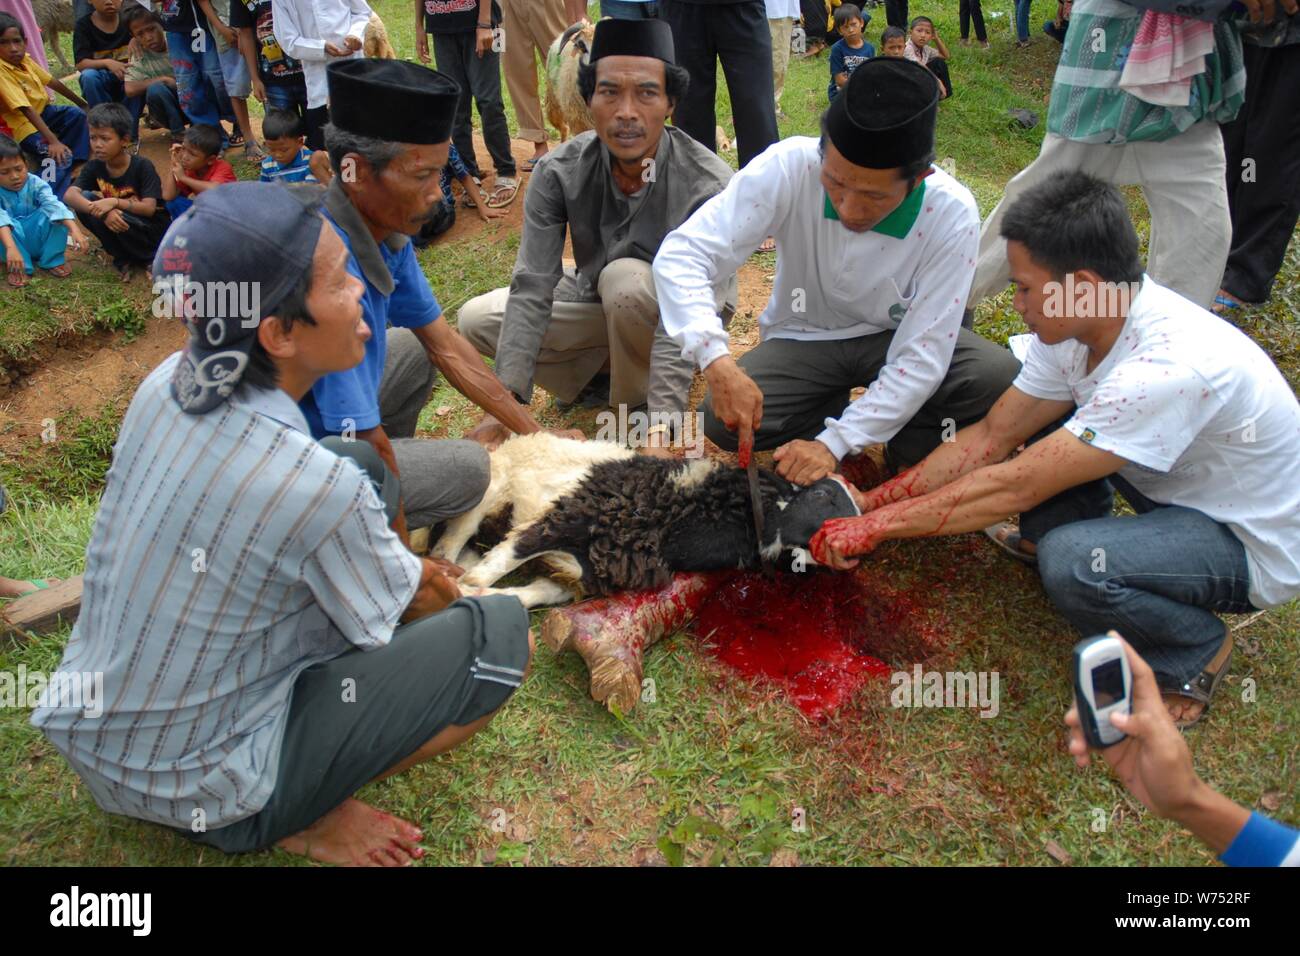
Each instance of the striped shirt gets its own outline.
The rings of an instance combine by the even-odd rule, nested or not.
[[[299,183],[303,182],[314,183],[319,182],[310,169],[311,150],[304,146],[293,160],[281,166],[272,156],[268,155],[261,162],[259,180],[265,182]]]
[[[206,416],[183,413],[168,388],[179,355],[172,355],[143,381],[124,419],[87,553],[81,614],[64,653],[61,672],[103,674],[102,714],[94,717],[79,706],[39,707],[31,720],[67,758],[103,809],[184,829],[200,819],[210,830],[252,815],[265,805],[275,785],[294,680],[305,668],[357,646],[365,651],[385,645],[418,586],[421,565],[389,528],[377,493],[357,465],[320,447],[309,435],[300,409],[284,391],[244,390]]]
[[[1158,106],[1139,99],[1118,85],[1145,11],[1118,0],[1076,0],[1052,87],[1047,120],[1047,131],[1064,138],[1091,144],[1121,145],[1127,142],[1167,140],[1182,133],[1199,121],[1230,122],[1237,114],[1245,97],[1245,72],[1240,31],[1236,25],[1222,20],[1215,23],[1215,51],[1206,57],[1206,71],[1192,79],[1190,101],[1187,107]]]

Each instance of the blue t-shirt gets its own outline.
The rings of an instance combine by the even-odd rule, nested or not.
[[[405,328],[421,328],[441,318],[441,308],[418,262],[413,245],[408,241],[395,253],[384,243],[377,243],[379,252],[394,281],[394,291],[386,297],[367,280],[355,256],[348,236],[325,209],[324,214],[350,251],[346,269],[366,285],[361,304],[365,320],[372,332],[362,362],[352,369],[327,374],[317,381],[300,406],[315,438],[342,433],[349,424],[358,432],[381,425],[379,392],[386,356],[386,333],[389,325]]]
[[[856,48],[850,47],[844,39],[840,39],[831,47],[830,60],[830,69],[831,81],[828,88],[828,100],[832,100],[840,93],[834,78],[841,73],[846,73],[851,76],[855,69],[862,63],[875,56],[875,50],[871,43],[864,40],[862,47]]]
[[[313,152],[304,145],[293,160],[282,166],[268,153],[261,162],[259,180],[265,182],[299,183],[303,182],[316,183],[317,179],[311,171],[309,163]]]

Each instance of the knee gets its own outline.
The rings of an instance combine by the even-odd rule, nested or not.
[[[451,465],[449,473],[451,479],[448,483],[449,490],[437,507],[441,517],[449,518],[459,516],[471,510],[482,500],[488,489],[491,478],[490,456],[484,446],[475,441],[461,439],[438,442],[449,456]]]
[[[320,446],[342,458],[352,459],[372,481],[382,482],[386,467],[375,448],[369,442],[343,438],[342,436],[332,435],[322,438],[319,442]]]
[[[658,325],[658,306],[651,264],[635,258],[623,258],[610,263],[601,271],[597,284],[597,291],[604,309],[607,313],[623,317],[644,319],[650,324]]]
[[[1091,551],[1080,529],[1081,522],[1052,529],[1037,542],[1038,569],[1045,590],[1056,606],[1064,611],[1081,603],[1095,603],[1097,589],[1085,574]]]
[[[501,325],[500,315],[504,308],[504,302],[498,303],[498,292],[506,290],[495,290],[472,298],[461,306],[457,314],[457,329],[481,354],[490,357],[496,354]]]

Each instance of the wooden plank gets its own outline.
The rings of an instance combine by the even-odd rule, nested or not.
[[[45,588],[23,596],[6,605],[0,612],[0,631],[15,641],[25,641],[30,634],[45,634],[55,629],[62,623],[70,624],[76,621],[81,607],[83,577],[78,575]]]

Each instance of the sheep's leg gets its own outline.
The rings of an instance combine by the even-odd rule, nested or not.
[[[515,569],[544,552],[532,552],[520,555],[516,553],[516,545],[523,529],[515,529],[510,532],[503,541],[486,553],[480,563],[462,577],[465,584],[472,586],[490,586]]]
[[[643,656],[645,649],[664,637],[680,630],[692,619],[704,598],[717,585],[715,575],[682,572],[674,576],[669,585],[656,591],[625,592],[550,611],[542,622],[541,637],[557,653],[570,648],[582,657],[589,670],[591,697],[611,709],[626,713],[633,709],[642,694]]]
[[[430,550],[429,556],[455,562],[457,558],[465,549],[467,544],[491,512],[496,502],[490,487],[488,492],[476,507],[464,514],[448,522],[443,534]]]
[[[466,596],[507,595],[517,597],[527,609],[550,605],[567,603],[573,599],[574,594],[560,583],[548,578],[537,578],[526,586],[501,588],[489,587],[464,587],[461,593]]]

